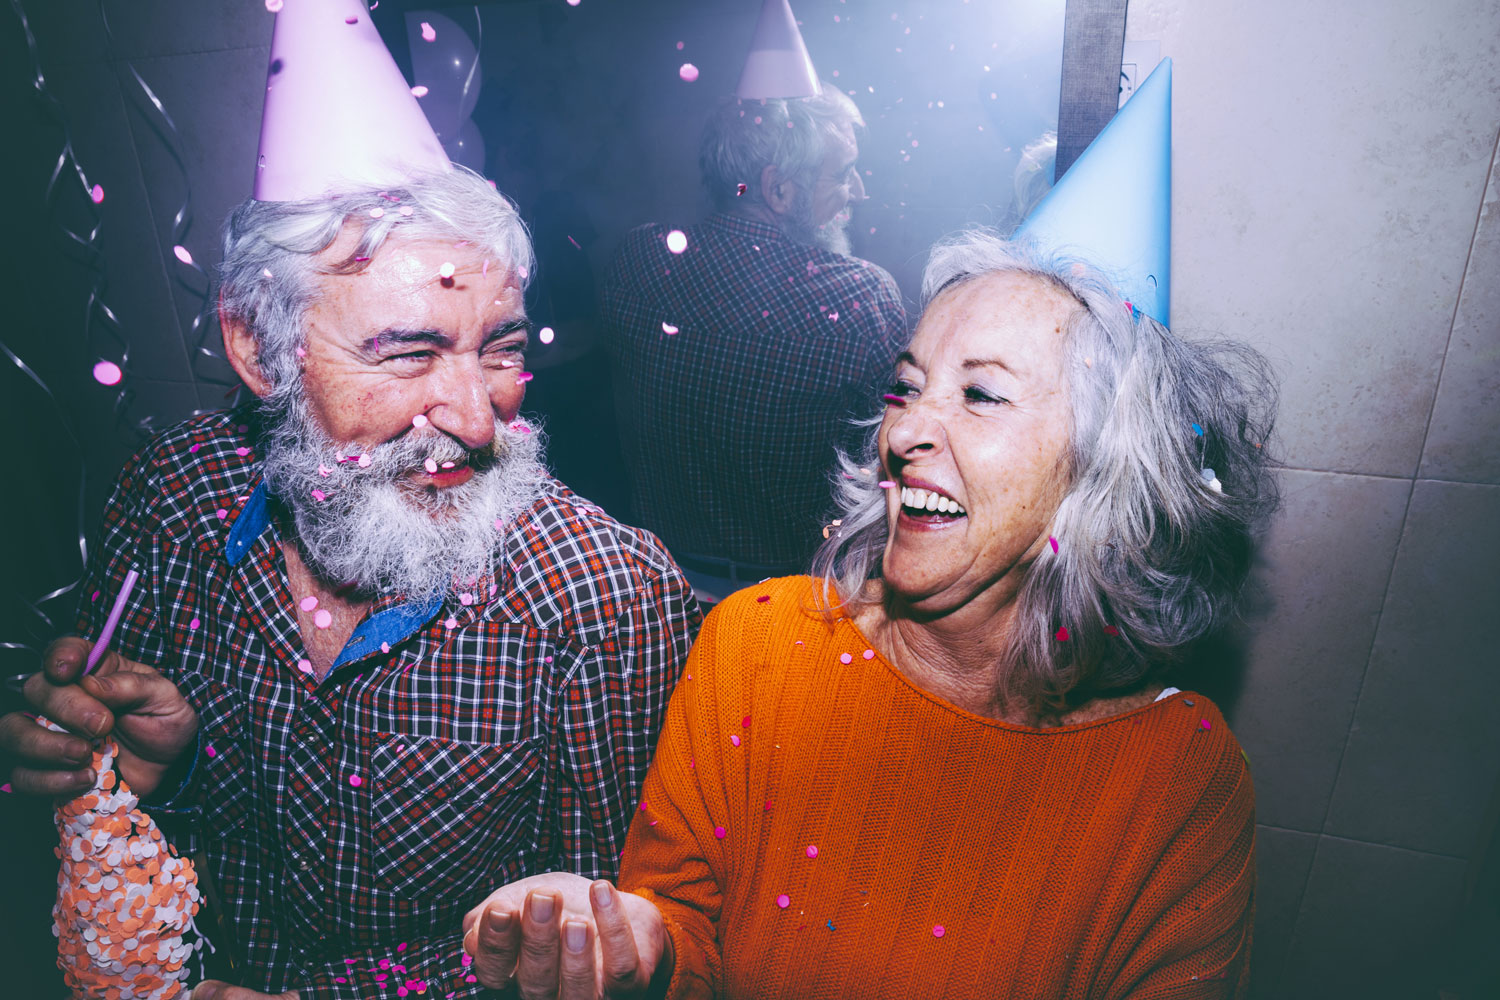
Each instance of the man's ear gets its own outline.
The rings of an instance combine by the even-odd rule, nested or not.
[[[765,204],[779,217],[792,213],[797,189],[796,182],[784,176],[773,163],[763,168],[760,178],[760,193]]]
[[[264,398],[271,391],[271,384],[261,371],[257,358],[257,342],[249,326],[241,317],[229,315],[224,309],[221,295],[219,306],[219,318],[226,356],[237,375],[256,396]]]

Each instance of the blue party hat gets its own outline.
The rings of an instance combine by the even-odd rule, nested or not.
[[[1041,249],[1077,257],[1099,268],[1136,309],[1169,326],[1171,147],[1171,60],[1165,58],[1012,235],[1013,239],[1031,241]]]

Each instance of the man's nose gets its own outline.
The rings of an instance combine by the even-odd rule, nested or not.
[[[484,370],[477,357],[462,358],[450,357],[442,370],[433,376],[436,380],[427,415],[433,426],[459,440],[472,449],[482,448],[493,441],[495,418]]]

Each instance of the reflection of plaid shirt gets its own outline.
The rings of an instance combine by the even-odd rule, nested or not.
[[[805,565],[832,505],[829,479],[836,447],[857,451],[864,435],[850,427],[850,418],[876,413],[880,388],[905,340],[905,314],[895,281],[875,264],[790,241],[769,225],[719,213],[686,230],[687,250],[673,255],[665,246],[666,227],[648,224],[628,234],[603,288],[603,309],[614,365],[636,516],[675,551],[788,568]]]
[[[670,558],[651,535],[620,525],[555,482],[503,538],[501,566],[470,606],[382,599],[354,633],[323,683],[298,671],[303,645],[244,410],[195,418],[158,436],[121,474],[85,588],[79,631],[92,638],[129,568],[142,572],[113,644],[120,652],[172,676],[199,713],[202,725],[192,773],[169,805],[145,808],[166,818],[181,804],[205,848],[249,986],[272,993],[298,987],[304,999],[384,995],[410,980],[427,982],[427,996],[477,996],[461,962],[460,923],[463,913],[498,885],[554,867],[611,878],[666,703],[700,618],[690,592]]]

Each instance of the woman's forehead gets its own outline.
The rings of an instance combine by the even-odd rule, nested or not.
[[[913,354],[940,350],[945,346],[972,350],[989,342],[1017,346],[1035,342],[1036,346],[1056,343],[1074,312],[1079,308],[1077,302],[1044,279],[1018,272],[999,272],[974,277],[946,289],[933,299],[923,314],[913,341]]]

